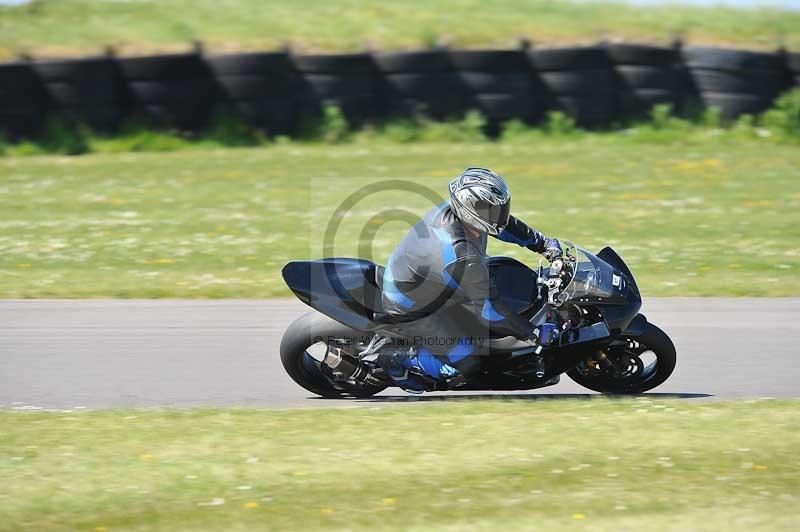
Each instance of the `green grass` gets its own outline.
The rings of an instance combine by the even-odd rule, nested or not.
[[[0,54],[9,57],[24,50],[39,55],[97,54],[105,45],[116,45],[122,53],[139,53],[186,48],[189,42],[200,39],[212,50],[269,49],[291,44],[295,49],[318,51],[359,50],[368,46],[379,49],[417,48],[445,41],[452,46],[485,47],[510,47],[523,35],[540,44],[583,43],[609,37],[666,43],[679,34],[690,42],[774,49],[781,41],[791,48],[800,48],[800,13],[766,8],[746,11],[722,7],[693,7],[669,5],[645,8],[617,3],[570,2],[561,0],[500,0],[489,2],[470,0],[384,2],[372,0],[296,0],[289,2],[279,0],[160,0],[156,2],[129,2],[78,0],[37,0],[26,6],[0,8]]]
[[[797,401],[689,402],[682,400],[541,400],[536,401],[471,400],[388,408],[282,410],[133,410],[45,412],[0,412],[0,530],[288,530],[348,529],[353,530],[709,530],[797,530],[800,525],[797,497],[800,492],[800,421]]]
[[[0,156],[0,297],[264,297],[289,295],[279,271],[288,260],[322,257],[325,232],[338,206],[353,192],[363,199],[342,220],[329,253],[340,256],[359,256],[383,263],[407,229],[410,215],[420,215],[432,205],[431,199],[404,191],[363,192],[362,187],[389,180],[405,180],[444,195],[447,181],[467,166],[483,165],[505,175],[514,193],[513,211],[532,226],[595,251],[610,244],[627,260],[645,295],[800,295],[800,152],[796,145],[737,133],[736,128],[552,135],[529,132],[501,142],[400,143],[358,136],[343,145],[286,142],[253,148],[209,148],[205,145],[168,153],[103,153],[80,156]],[[535,267],[539,256],[512,245],[492,241],[489,253],[515,256]]]

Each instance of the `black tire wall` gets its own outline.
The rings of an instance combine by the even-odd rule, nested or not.
[[[389,52],[377,53],[373,55],[376,68],[380,76],[379,85],[379,93],[382,114],[386,116],[403,116],[408,117],[420,114],[438,119],[442,119],[461,114],[470,107],[470,93],[455,70],[446,51],[442,50],[425,50],[408,52]]]
[[[86,124],[95,130],[103,132],[113,132],[127,115],[130,110],[131,100],[118,64],[112,57],[95,57],[91,58],[57,60],[36,62],[31,65],[43,83],[51,104],[50,111],[67,120]]]
[[[476,50],[474,51],[452,51],[448,55],[468,98],[468,107],[479,110],[489,119],[490,127],[494,127],[500,123],[512,119],[520,119],[531,122],[538,115],[536,103],[541,104],[536,97],[530,65],[523,50]]]
[[[614,71],[604,47],[582,47],[533,50],[529,52],[529,59],[537,74],[537,82],[542,94],[545,109],[561,111],[573,117],[579,125],[592,128],[608,125],[617,117],[618,104]]]
[[[47,116],[52,109],[53,105],[48,95],[43,82],[29,62],[24,61],[0,64],[0,133],[14,140],[24,137],[32,137],[41,133]]]
[[[301,114],[308,116],[319,116],[323,108],[328,105],[338,107],[351,124],[361,124],[379,116],[381,108],[379,97],[378,73],[370,54],[360,53],[356,54],[326,55],[293,55],[292,60],[296,69],[302,76],[303,86],[299,93],[301,104]]]
[[[742,114],[756,114],[768,109],[779,94],[791,86],[783,54],[703,47],[690,47],[684,49],[682,53],[683,63],[704,107],[713,107],[718,108],[723,119],[730,120]]]
[[[250,125],[273,134],[289,134],[295,130],[303,109],[302,95],[305,89],[301,75],[296,69],[288,53],[275,52],[219,55],[206,57],[205,61],[213,74],[224,99],[225,107]]]
[[[766,110],[780,93],[800,83],[800,54],[790,52],[772,53],[702,47],[672,48],[632,44],[607,44],[600,46],[523,50],[430,50],[324,55],[308,55],[273,52],[203,56],[197,53],[125,58],[104,57],[0,63],[0,131],[11,138],[39,136],[47,119],[54,115],[85,123],[100,131],[114,131],[126,118],[137,114],[156,126],[196,132],[207,127],[217,108],[226,108],[251,125],[273,134],[293,134],[303,117],[319,116],[326,105],[338,106],[351,124],[358,125],[379,118],[424,114],[436,119],[458,116],[470,109],[478,109],[488,118],[491,132],[502,122],[513,118],[535,123],[548,111],[561,110],[585,127],[603,127],[615,121],[645,115],[655,104],[666,103],[685,115],[696,107],[718,107],[725,119]]]
[[[787,69],[787,74],[789,77],[789,83],[794,87],[800,87],[800,53],[787,53],[785,57],[785,65]]]
[[[188,131],[199,131],[208,125],[217,106],[224,101],[223,95],[209,67],[200,55],[192,53],[129,58],[122,58],[118,60],[132,100],[131,110],[134,115],[142,117],[157,126],[172,127]]]
[[[616,93],[618,100],[619,117],[624,118],[641,118],[647,115],[655,105],[662,104],[670,105],[674,111],[679,111],[681,101],[687,91],[679,64],[680,57],[676,49],[644,45],[624,44],[608,44],[606,50],[616,76]]]

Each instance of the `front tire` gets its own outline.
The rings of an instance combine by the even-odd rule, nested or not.
[[[605,351],[609,359],[614,359],[627,362],[629,376],[614,374],[583,363],[567,372],[570,378],[580,385],[597,392],[615,394],[639,394],[655,388],[667,380],[674,370],[676,363],[676,353],[674,345],[667,334],[653,324],[648,323],[642,335],[629,338],[640,345],[635,349],[610,349]],[[655,360],[645,367],[640,355],[651,352],[655,355]]]
[[[315,344],[320,344],[320,338],[325,339],[331,338],[352,340],[361,338],[365,334],[348,327],[324,315],[310,311],[294,321],[285,331],[280,344],[281,361],[285,370],[294,381],[305,389],[317,395],[327,398],[343,398],[347,397],[362,398],[370,397],[386,387],[367,384],[352,384],[334,381],[324,365],[309,354],[308,349]]]

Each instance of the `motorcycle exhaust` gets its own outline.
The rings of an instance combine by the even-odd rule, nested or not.
[[[335,376],[344,380],[363,382],[368,384],[379,385],[385,384],[383,381],[371,374],[370,368],[358,360],[343,354],[339,348],[329,348],[322,360],[323,363],[333,370]]]

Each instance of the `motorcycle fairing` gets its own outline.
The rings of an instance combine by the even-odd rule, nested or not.
[[[625,277],[626,287],[624,294],[624,304],[607,305],[603,305],[603,313],[610,330],[616,335],[627,329],[632,320],[636,317],[641,307],[641,296],[635,280],[631,272],[621,257],[611,247],[604,247],[597,255],[597,257],[610,265]]]
[[[637,314],[630,322],[625,329],[623,334],[628,337],[634,336],[638,336],[643,335],[647,326],[648,322],[645,315],[641,314]]]
[[[364,331],[374,329],[376,325],[373,321],[374,313],[380,309],[380,291],[377,286],[375,278],[377,266],[369,260],[349,258],[329,258],[317,260],[289,262],[283,269],[282,274],[285,282],[298,298],[313,308],[349,327]]]
[[[484,260],[487,268],[503,303],[511,310],[519,314],[524,314],[532,308],[537,301],[538,291],[537,274],[521,262],[509,257],[499,256],[492,256]]]
[[[360,330],[373,330],[379,325],[373,321],[376,314],[381,312],[381,296],[376,279],[377,273],[383,269],[368,260],[351,258],[327,258],[318,260],[289,262],[282,270],[284,281],[299,299],[313,308],[349,327]],[[489,257],[485,262],[498,287],[503,301],[513,310],[522,313],[535,303],[537,286],[535,273],[522,263],[508,257]]]

